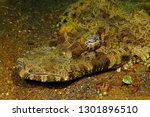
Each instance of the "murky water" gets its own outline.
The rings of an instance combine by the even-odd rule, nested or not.
[[[148,69],[141,65],[136,65],[131,69],[118,73],[114,71],[109,72],[83,78],[78,80],[65,83],[44,83],[29,81],[22,80],[14,70],[17,58],[18,58],[27,51],[31,50],[34,48],[42,46],[49,45],[49,41],[54,38],[57,28],[57,24],[59,20],[59,17],[69,5],[77,0],[40,0],[42,1],[34,0],[0,0],[0,99],[150,99],[150,74]],[[123,74],[129,74],[134,77],[135,83],[133,86],[129,87],[122,84],[121,79]],[[102,87],[103,89],[104,84],[108,84],[109,88],[108,95],[101,97],[98,96],[98,91],[97,87]]]

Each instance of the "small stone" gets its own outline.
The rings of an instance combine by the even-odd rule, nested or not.
[[[128,75],[124,75],[126,76],[123,76],[123,81],[122,79],[123,83],[130,85],[131,83],[132,85],[132,77]]]
[[[104,93],[100,92],[99,91],[98,96],[102,97],[104,95],[102,94]]]
[[[118,72],[121,72],[121,68],[119,68],[115,70]]]

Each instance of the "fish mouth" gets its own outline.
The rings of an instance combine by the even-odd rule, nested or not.
[[[63,76],[61,73],[61,75],[57,73],[55,73],[48,71],[50,72],[45,71],[45,69],[40,68],[42,67],[36,67],[38,66],[33,67],[32,65],[27,65],[29,64],[25,63],[25,59],[24,58],[20,58],[17,60],[17,64],[16,67],[19,75],[21,79],[25,79],[38,81],[43,82],[58,82],[62,81],[60,82],[67,81],[69,79],[68,76]],[[56,71],[55,69],[54,71]]]
[[[56,74],[46,73],[35,73],[31,72],[25,73],[25,71],[22,78],[32,80],[43,82],[50,82],[63,81],[63,80],[62,76]],[[24,71],[20,72],[20,74],[24,73],[22,72]]]

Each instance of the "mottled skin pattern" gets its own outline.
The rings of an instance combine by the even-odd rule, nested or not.
[[[105,71],[109,69],[115,69],[120,67],[126,69],[132,65],[132,64],[139,63],[147,65],[149,68],[150,62],[150,18],[146,12],[142,10],[138,10],[126,11],[119,7],[118,2],[114,2],[113,0],[80,0],[69,7],[64,14],[60,18],[61,20],[59,24],[58,34],[61,40],[64,40],[62,44],[59,44],[55,47],[45,47],[37,48],[33,50],[26,53],[23,58],[19,58],[17,61],[17,66],[20,77],[24,79],[36,80],[37,81],[46,82],[67,81],[85,76],[96,72]]]

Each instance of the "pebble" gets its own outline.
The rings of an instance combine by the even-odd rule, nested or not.
[[[121,72],[121,67],[117,69],[116,68],[116,72]]]
[[[8,96],[9,94],[7,91],[6,95]]]

